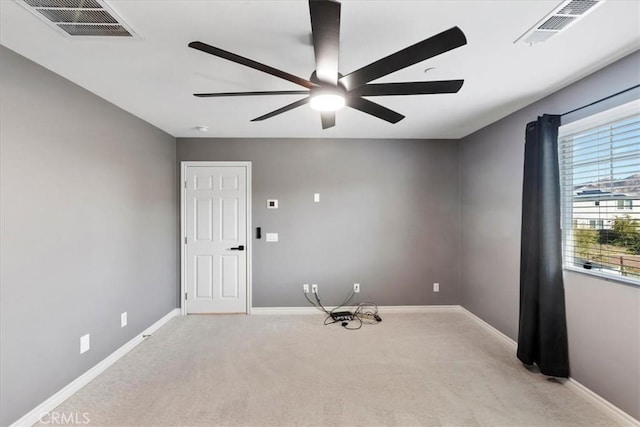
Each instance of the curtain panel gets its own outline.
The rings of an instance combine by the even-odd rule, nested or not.
[[[523,190],[521,246],[519,328],[517,357],[526,365],[537,365],[543,374],[556,377],[569,377],[568,351],[565,304],[562,270],[562,237],[560,221],[560,192],[557,141],[560,115],[542,115],[537,121],[529,123],[526,128]]]

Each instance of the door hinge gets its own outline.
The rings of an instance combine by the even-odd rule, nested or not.
[[[188,295],[189,294],[185,292],[184,299],[187,300]]]
[[[184,243],[186,246],[187,242],[187,237],[185,237],[184,239]]]
[[[187,189],[187,181],[184,181],[184,188]]]

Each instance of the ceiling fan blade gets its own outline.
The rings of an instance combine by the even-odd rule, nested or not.
[[[190,47],[210,54],[263,72],[280,78],[310,89],[316,86],[315,84],[307,80],[266,65],[238,55],[209,45],[195,40],[187,45]]]
[[[357,97],[351,97],[347,99],[347,105],[353,108],[376,117],[394,124],[406,117],[383,106],[363,98]]]
[[[388,56],[363,67],[339,79],[340,82],[345,86],[347,90],[352,90],[372,81],[396,71],[464,45],[466,44],[466,37],[459,27],[454,27],[413,45]]]
[[[291,110],[301,106],[309,102],[310,97],[307,97],[302,99],[276,110],[264,115],[251,120],[252,122],[257,121],[262,121],[280,114]]]
[[[336,114],[335,111],[328,111],[326,112],[321,112],[321,114],[322,128],[325,129],[336,126],[335,125]]]
[[[443,94],[446,93],[457,93],[463,85],[464,80],[450,80],[446,81],[409,82],[395,83],[368,84],[355,89],[349,93],[359,96],[382,96],[405,95]]]
[[[319,81],[336,85],[338,80],[339,42],[340,36],[340,15],[341,5],[339,2],[331,0],[309,0],[309,5],[314,49],[316,65],[316,75]]]
[[[309,94],[310,91],[300,90],[298,91],[269,91],[247,92],[236,92],[214,93],[197,93],[193,96],[200,97],[225,97],[248,96],[275,95],[292,95]]]

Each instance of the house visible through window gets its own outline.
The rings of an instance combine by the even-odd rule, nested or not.
[[[589,227],[593,229],[601,230],[604,228],[603,225],[603,220],[597,219],[592,219],[590,220],[589,221]]]
[[[576,269],[592,274],[614,277],[640,286],[640,100],[633,102],[560,127],[559,136],[559,157],[562,198],[563,247],[565,268]]]

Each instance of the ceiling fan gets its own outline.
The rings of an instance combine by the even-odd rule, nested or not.
[[[311,107],[321,112],[322,129],[326,129],[335,126],[336,111],[345,105],[391,123],[396,123],[406,117],[396,112],[365,98],[377,96],[457,93],[462,86],[465,80],[426,81],[390,83],[368,83],[379,78],[427,59],[457,48],[466,44],[466,37],[459,27],[454,27],[376,61],[346,75],[340,74],[338,70],[341,4],[334,0],[309,0],[312,34],[316,68],[308,80],[199,41],[188,43],[190,47],[266,73],[307,88],[304,90],[210,93],[195,93],[195,97],[218,97],[280,95],[307,95],[301,99],[276,110],[256,118],[250,121],[261,121],[278,115],[309,103]]]

